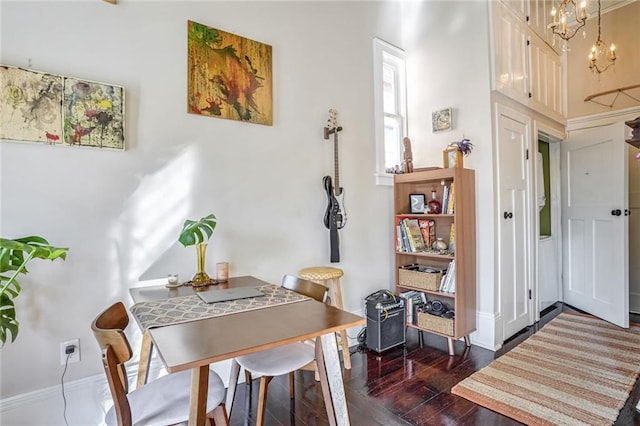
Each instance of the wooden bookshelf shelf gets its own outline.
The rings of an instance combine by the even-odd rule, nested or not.
[[[422,292],[428,301],[440,300],[456,313],[452,323],[446,323],[448,332],[453,324],[453,334],[448,334],[412,323],[407,323],[408,327],[442,336],[448,338],[449,354],[454,355],[454,341],[463,338],[468,346],[470,344],[469,335],[476,330],[476,253],[475,194],[475,172],[469,169],[457,168],[449,168],[394,175],[394,213],[395,233],[399,232],[398,223],[404,219],[413,219],[434,221],[430,228],[435,229],[435,237],[443,239],[449,245],[452,226],[455,230],[455,242],[452,254],[443,254],[436,251],[401,251],[407,247],[396,234],[395,264],[396,268],[395,281],[396,294],[410,290]],[[430,290],[399,283],[399,268],[408,265],[416,264],[438,268],[446,268],[452,260],[456,260],[453,275],[455,282],[455,293]],[[409,194],[425,194],[425,199],[430,199],[432,191],[436,192],[437,200],[442,201],[444,188],[454,186],[453,214],[410,214]]]

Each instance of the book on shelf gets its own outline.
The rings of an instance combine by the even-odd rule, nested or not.
[[[452,253],[455,252],[455,223],[452,223],[451,226],[450,230],[449,241],[448,250],[452,252]]]
[[[418,219],[413,219],[405,218],[403,221],[406,227],[407,233],[409,237],[409,241],[411,252],[421,252],[425,251],[425,244],[418,223]]]
[[[449,197],[447,205],[446,212],[448,214],[454,214],[455,202],[455,197],[454,184],[453,181],[450,185],[449,192]]]
[[[450,192],[449,186],[444,186],[443,190],[442,203],[442,213],[444,214],[448,213],[447,212],[449,197],[449,190]]]
[[[446,273],[442,278],[440,286],[439,291],[447,293],[455,293],[455,259],[449,263]]]
[[[426,295],[422,292],[414,290],[411,290],[399,293],[399,297],[405,299],[406,315],[406,322],[409,324],[414,324],[416,319],[415,314],[414,316],[416,306],[426,303]]]

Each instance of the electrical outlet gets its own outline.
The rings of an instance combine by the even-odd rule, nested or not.
[[[80,348],[79,339],[75,339],[60,343],[60,361],[61,365],[65,365],[66,361],[68,356],[68,363],[75,363],[81,361],[81,355]],[[73,352],[70,354],[67,353],[67,348],[73,348]]]

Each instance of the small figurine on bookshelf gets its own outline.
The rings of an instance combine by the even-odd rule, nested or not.
[[[404,151],[403,154],[402,171],[405,173],[412,173],[413,171],[412,155],[411,142],[408,137],[404,137],[403,142]]]

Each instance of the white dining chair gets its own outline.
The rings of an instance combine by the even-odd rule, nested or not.
[[[260,426],[264,424],[268,385],[273,377],[289,373],[290,399],[294,399],[294,371],[301,369],[315,370],[315,353],[314,346],[303,342],[299,342],[235,358],[232,363],[226,403],[230,417],[233,404],[240,368],[244,368],[247,387],[247,393],[251,392],[252,375],[260,375],[259,398],[255,425]],[[328,303],[327,288],[319,284],[290,275],[285,275],[282,282],[282,287],[310,297],[321,302]]]
[[[115,425],[123,426],[140,425],[173,425],[188,421],[189,417],[191,386],[191,371],[186,371],[165,375],[129,392],[125,363],[131,359],[132,351],[124,331],[129,322],[127,311],[122,302],[117,302],[98,315],[93,322],[91,328],[102,351],[103,363],[114,405],[106,414],[105,421],[108,426]],[[229,424],[224,404],[225,387],[221,379],[216,373],[211,371],[209,377],[207,408],[207,416],[217,426]]]

